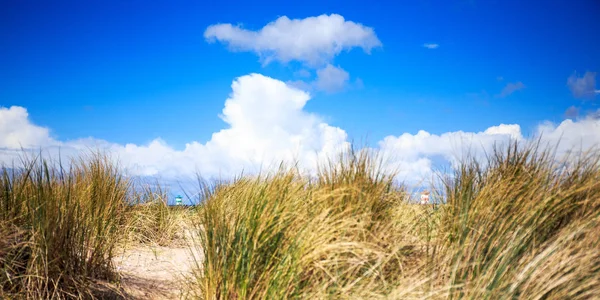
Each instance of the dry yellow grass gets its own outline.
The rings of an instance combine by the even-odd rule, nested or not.
[[[78,162],[68,172],[39,161],[19,170],[4,168],[0,181],[0,243],[0,296],[6,298],[93,298],[95,280],[120,280],[112,263],[116,247],[126,244],[161,248],[179,242],[184,222],[192,225],[197,239],[192,246],[198,254],[182,291],[166,291],[192,299],[521,299],[591,299],[600,297],[600,156],[597,151],[565,158],[555,157],[551,151],[536,144],[512,143],[493,152],[484,163],[473,160],[466,160],[431,193],[437,198],[444,194],[447,203],[434,206],[408,204],[406,188],[396,183],[393,174],[384,173],[376,153],[350,151],[319,170],[316,181],[303,177],[293,168],[284,167],[269,176],[247,176],[205,190],[206,201],[194,210],[174,210],[166,206],[166,191],[159,188],[135,189],[105,157],[95,156]]]
[[[505,148],[497,148],[483,167],[476,161],[466,161],[443,184],[448,203],[435,207],[406,204],[404,189],[393,184],[393,177],[383,174],[372,154],[349,152],[337,163],[322,169],[317,182],[309,182],[290,169],[267,178],[244,178],[212,194],[205,205],[198,231],[205,258],[190,285],[200,299],[281,299],[285,298],[320,299],[422,299],[426,298],[511,299],[515,298],[552,299],[588,299],[600,296],[600,267],[598,223],[600,219],[600,154],[593,152],[562,160],[538,145],[512,143]]]
[[[128,189],[128,182],[121,177],[119,168],[108,163],[109,159],[97,153],[73,162],[70,169],[66,170],[60,164],[54,165],[47,161],[37,158],[24,160],[21,168],[3,169],[0,175],[0,232],[9,232],[8,244],[1,243],[0,256],[0,295],[4,298],[53,299],[94,297],[93,281],[97,279],[106,280],[118,280],[118,275],[113,270],[112,257],[120,236],[119,230],[123,219],[125,207],[125,199]]]

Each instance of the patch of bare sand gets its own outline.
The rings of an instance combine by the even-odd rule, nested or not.
[[[130,247],[120,251],[115,259],[115,264],[118,271],[122,275],[121,286],[122,290],[127,294],[127,298],[136,299],[183,299],[184,277],[191,274],[192,268],[196,266],[196,260],[200,264],[202,254],[194,248],[188,245],[168,246],[139,246]]]

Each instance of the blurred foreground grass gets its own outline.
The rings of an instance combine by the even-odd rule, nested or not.
[[[206,201],[196,208],[173,208],[166,205],[168,192],[159,185],[142,185],[122,177],[119,168],[106,156],[92,155],[73,162],[69,170],[42,160],[23,161],[20,168],[2,168],[0,185],[0,297],[20,299],[73,298],[102,298],[95,283],[99,281],[119,282],[119,275],[112,264],[112,258],[117,248],[129,243],[166,246],[183,240],[183,228],[189,228],[200,238],[191,245],[204,254],[189,276],[184,295],[193,299],[455,299],[590,299],[600,297],[600,155],[596,151],[577,156],[559,157],[537,144],[514,144],[496,148],[486,161],[466,160],[442,180],[442,186],[433,192],[446,198],[445,203],[436,207],[409,204],[407,187],[397,184],[393,174],[384,172],[377,153],[351,150],[319,169],[317,179],[307,179],[294,168],[282,166],[278,172],[257,176],[247,176],[203,190]]]

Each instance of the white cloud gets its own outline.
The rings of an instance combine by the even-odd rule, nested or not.
[[[318,116],[306,112],[302,109],[310,98],[309,94],[277,80],[257,74],[253,74],[237,78],[232,85],[232,93],[225,103],[221,118],[230,126],[213,134],[211,140],[204,144],[197,142],[188,143],[183,151],[175,151],[162,143],[154,143],[148,146],[139,147],[130,144],[125,154],[132,154],[126,159],[135,161],[149,176],[167,170],[174,172],[179,171],[190,174],[198,170],[206,176],[229,176],[238,174],[243,170],[256,173],[260,168],[276,165],[283,160],[299,159],[307,168],[313,167],[316,163],[348,145],[346,141],[346,134],[342,129],[324,124]]]
[[[185,178],[194,175],[197,170],[205,177],[228,177],[239,174],[242,170],[252,173],[258,171],[261,166],[267,168],[278,165],[280,161],[298,159],[302,168],[313,170],[317,163],[323,161],[349,146],[347,135],[343,129],[326,124],[319,116],[308,112],[303,108],[310,99],[310,94],[277,80],[257,74],[250,74],[236,79],[232,84],[232,91],[225,103],[221,118],[228,124],[227,128],[214,133],[207,143],[192,141],[182,150],[176,150],[159,138],[146,145],[118,144],[92,138],[68,141],[58,141],[51,138],[47,129],[31,123],[25,109],[20,107],[0,110],[0,162],[8,162],[16,156],[21,145],[44,146],[51,155],[57,155],[59,146],[63,155],[77,154],[84,150],[97,148],[108,149],[134,175],[159,175],[164,179]],[[424,131],[387,136],[376,145],[386,156],[388,168],[398,168],[400,179],[413,183],[422,179],[431,179],[430,175],[441,164],[455,164],[467,153],[480,158],[496,143],[502,143],[511,139],[526,140],[518,124],[500,124],[479,132],[466,132],[460,131],[435,134]],[[600,143],[600,119],[592,117],[575,120],[566,120],[559,124],[542,123],[535,132],[542,135],[544,141],[554,144],[561,140],[560,152],[566,152],[572,147],[588,148]]]
[[[295,80],[286,82],[290,85],[305,91],[323,91],[327,93],[333,93],[342,91],[349,86],[349,80],[350,78],[349,73],[344,70],[341,67],[328,64],[323,68],[317,70],[315,79],[310,81],[302,80]],[[354,85],[361,87],[363,86],[362,80],[357,80]]]
[[[567,153],[573,151],[586,150],[600,146],[600,119],[596,118],[591,114],[584,118],[576,121],[568,119],[559,124],[555,124],[550,122],[545,122],[539,125],[537,129],[537,135],[542,137],[542,140],[554,146],[558,144],[557,153]]]
[[[341,149],[348,147],[346,131],[326,124],[316,115],[307,112],[303,109],[310,97],[308,93],[287,85],[283,82],[257,74],[250,74],[236,79],[232,84],[232,93],[226,101],[221,117],[230,127],[213,134],[211,140],[205,143],[193,142],[186,144],[185,150],[177,151],[158,138],[147,145],[136,145],[132,144],[120,145],[98,140],[80,140],[61,142],[50,139],[44,129],[30,123],[25,109],[18,107],[11,110],[14,115],[11,122],[1,122],[0,132],[8,132],[13,134],[0,136],[0,145],[14,151],[21,142],[33,147],[37,142],[52,146],[51,151],[55,155],[58,147],[63,147],[63,153],[76,153],[95,144],[117,156],[134,175],[159,175],[173,178],[179,174],[192,175],[198,170],[205,176],[230,176],[238,174],[244,170],[251,172],[277,164],[282,160],[289,161],[296,158],[307,168],[314,168],[316,163],[329,157]],[[14,158],[15,152],[5,149],[3,159]],[[28,134],[35,131],[36,135]]]
[[[503,89],[499,95],[496,96],[502,98],[503,98],[515,92],[523,89],[526,87],[521,81],[514,83],[508,83]]]
[[[339,67],[336,67],[330,64],[329,63],[326,67],[317,71],[317,78],[315,82],[315,86],[319,89],[330,93],[339,91],[343,90],[348,82],[349,78],[349,73]]]
[[[583,77],[578,77],[577,73],[573,73],[567,80],[567,84],[572,93],[575,98],[593,98],[597,95],[600,94],[600,90],[596,90],[596,84],[595,79],[596,73],[587,71]]]
[[[600,109],[598,109],[598,110],[590,112],[588,112],[587,116],[586,114],[586,118],[594,119],[596,120],[600,120]]]
[[[439,44],[433,43],[426,43],[422,45],[424,46],[423,47],[427,48],[428,49],[437,49],[439,46]]]
[[[29,122],[28,118],[29,116],[27,111],[24,107],[13,106],[9,108],[0,107],[0,148],[27,148],[35,146],[42,146],[46,145],[51,141],[48,128],[37,126]]]
[[[230,24],[217,24],[209,26],[203,34],[208,43],[218,41],[229,46],[230,51],[247,51],[256,53],[264,66],[276,60],[285,64],[291,61],[299,61],[306,67],[316,72],[316,79],[289,81],[291,85],[307,91],[323,91],[331,93],[343,90],[350,78],[349,74],[339,66],[332,66],[333,59],[344,50],[348,51],[354,48],[362,48],[367,55],[374,48],[383,46],[373,29],[358,23],[345,20],[343,16],[337,14],[323,15],[301,19],[293,19],[283,16],[255,31]],[[311,72],[306,69],[300,69],[294,75],[307,78],[311,77]]]
[[[389,136],[380,141],[378,146],[386,155],[386,159],[391,166],[399,168],[399,175],[402,179],[413,180],[422,180],[431,175],[433,171],[432,164],[432,159],[439,157],[454,166],[468,155],[482,159],[486,151],[490,151],[495,144],[506,142],[511,139],[524,140],[519,125],[510,125],[502,124],[498,126],[493,126],[482,132],[465,132],[461,131],[449,132],[438,135],[421,130],[416,134],[405,133],[399,136]]]
[[[323,15],[301,19],[290,19],[286,16],[280,17],[257,31],[250,30],[230,24],[217,24],[209,26],[204,33],[205,39],[210,42],[217,41],[227,44],[232,51],[249,51],[257,53],[265,65],[275,60],[285,63],[294,60],[300,61],[314,67],[319,67],[328,63],[343,50],[349,50],[356,47],[361,48],[368,54],[373,49],[382,45],[372,28],[350,21],[346,21],[343,16],[337,14]]]

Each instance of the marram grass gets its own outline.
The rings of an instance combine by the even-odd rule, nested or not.
[[[109,158],[97,153],[71,163],[68,170],[61,165],[37,158],[22,160],[22,166],[10,168],[3,167],[0,172],[0,231],[2,238],[0,245],[0,298],[54,299],[94,297],[93,283],[95,279],[112,281],[118,279],[112,265],[112,257],[120,235],[119,231],[125,207],[125,198],[129,183],[121,177],[119,169],[109,162]]]
[[[126,219],[125,228],[123,232],[128,234],[127,241],[139,244],[165,246],[184,243],[183,229],[187,226],[190,214],[193,210],[186,207],[174,207],[168,205],[168,200],[169,194],[167,189],[158,182],[151,185],[140,181],[135,181],[132,185],[132,190],[126,215]]]
[[[1,169],[0,181],[0,299],[31,299],[104,298],[96,289],[96,281],[119,282],[119,275],[112,264],[112,258],[117,248],[131,242],[153,245],[170,245],[179,240],[182,228],[191,223],[198,239],[192,246],[202,253],[188,278],[184,295],[192,299],[600,299],[600,153],[592,151],[577,156],[557,157],[550,148],[513,142],[504,147],[498,147],[484,160],[466,160],[458,165],[451,176],[443,177],[441,188],[431,191],[445,199],[445,203],[434,207],[407,203],[408,188],[398,184],[393,175],[384,172],[377,153],[348,151],[330,163],[320,167],[315,177],[308,179],[292,168],[283,167],[275,174],[243,177],[205,190],[205,201],[195,210],[176,211],[166,205],[167,191],[159,186],[141,188],[122,176],[122,171],[105,156],[93,155],[74,161],[67,170],[59,164],[37,159],[22,161],[22,166]]]
[[[203,299],[507,299],[591,299],[600,297],[600,156],[597,151],[563,158],[536,144],[522,144],[513,142],[505,147],[496,147],[484,162],[474,160],[461,162],[453,175],[444,179],[442,193],[447,201],[435,208],[406,203],[406,189],[394,184],[393,176],[383,173],[372,153],[350,151],[339,162],[321,167],[317,181],[303,178],[290,168],[269,177],[247,177],[216,190],[203,205],[196,230],[201,238],[199,245],[204,255],[189,283],[191,297]]]

